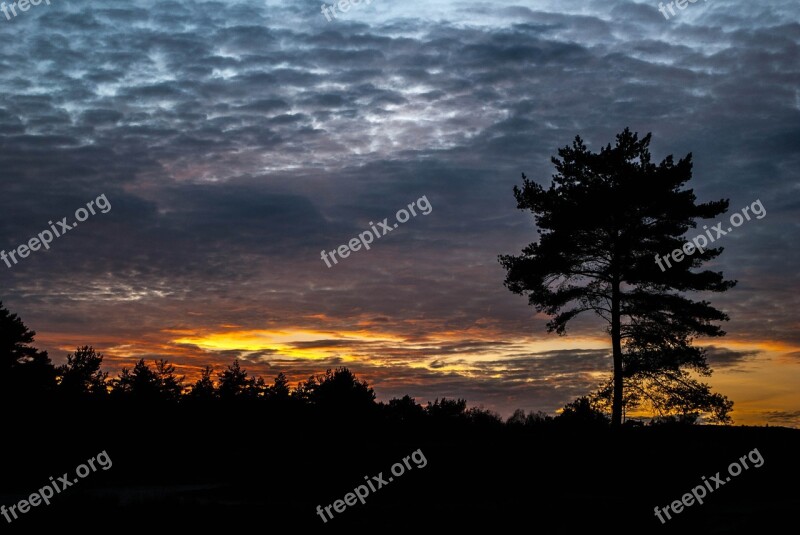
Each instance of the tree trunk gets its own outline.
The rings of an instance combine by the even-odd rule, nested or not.
[[[623,380],[622,360],[621,337],[620,298],[620,285],[619,280],[615,278],[612,284],[612,297],[611,330],[614,372],[613,377],[614,382],[612,408],[612,427],[617,428],[621,426],[622,422]]]

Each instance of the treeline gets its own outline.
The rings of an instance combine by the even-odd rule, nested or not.
[[[375,390],[345,367],[312,376],[292,389],[285,374],[281,372],[269,384],[264,378],[250,376],[237,359],[218,374],[208,365],[194,384],[186,384],[185,377],[176,374],[176,368],[165,359],[154,360],[151,367],[142,358],[131,369],[125,368],[113,379],[102,369],[103,355],[87,344],[68,354],[66,364],[54,367],[47,353],[33,347],[35,332],[28,329],[17,315],[9,312],[0,301],[0,402],[30,406],[51,406],[58,403],[103,405],[109,403],[134,407],[144,405],[205,407],[234,404],[241,409],[271,408],[290,413],[307,408],[330,414],[369,415],[412,423],[426,418],[456,420],[494,426],[524,427],[555,424],[578,424],[582,426],[607,426],[610,418],[588,397],[582,397],[566,405],[557,417],[540,412],[526,413],[519,409],[505,421],[493,411],[475,407],[468,408],[466,400],[441,398],[422,406],[408,395],[385,402],[376,402]],[[667,417],[655,419],[654,423],[694,423],[694,418]]]
[[[216,374],[211,366],[205,367],[197,381],[187,386],[184,376],[177,376],[175,367],[164,359],[154,360],[152,367],[141,358],[132,369],[124,368],[116,378],[109,378],[107,372],[102,371],[103,355],[96,352],[92,346],[81,346],[67,356],[67,363],[54,367],[48,363],[36,364],[44,368],[50,367],[49,373],[36,374],[44,381],[35,388],[41,398],[56,402],[79,403],[117,403],[147,405],[170,405],[209,406],[213,404],[235,404],[240,408],[256,409],[258,405],[290,411],[308,407],[325,412],[346,413],[350,415],[379,415],[410,423],[426,418],[458,420],[484,425],[507,425],[513,427],[538,426],[562,421],[603,426],[608,424],[608,417],[593,407],[587,398],[581,398],[565,406],[561,414],[555,417],[539,412],[526,413],[519,409],[505,421],[495,412],[477,407],[468,407],[465,399],[438,399],[423,406],[407,395],[384,402],[376,401],[375,390],[345,367],[327,370],[325,374],[312,376],[292,389],[285,374],[281,371],[269,385],[263,378],[249,375],[237,358],[221,372]]]
[[[289,410],[305,406],[325,411],[345,412],[350,415],[371,413],[382,414],[405,421],[415,421],[426,417],[456,419],[485,424],[505,424],[520,426],[551,422],[554,418],[543,413],[529,413],[519,410],[505,422],[497,413],[477,407],[468,408],[466,399],[437,399],[422,406],[408,395],[385,402],[378,402],[373,388],[345,367],[327,370],[325,374],[312,376],[292,389],[285,374],[281,371],[270,384],[262,378],[249,375],[237,359],[217,374],[209,365],[203,370],[199,379],[191,385],[186,384],[185,377],[177,375],[175,367],[164,359],[155,360],[151,367],[142,358],[132,369],[124,368],[116,378],[109,378],[107,372],[102,371],[103,356],[90,346],[83,346],[68,354],[66,364],[52,368],[49,381],[41,384],[37,389],[41,395],[54,401],[104,403],[102,402],[149,405],[188,405],[235,404],[241,408],[255,408],[259,405],[272,408],[279,407]]]

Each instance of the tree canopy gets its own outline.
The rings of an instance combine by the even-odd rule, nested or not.
[[[17,314],[13,314],[0,303],[0,397],[7,399],[26,399],[44,396],[52,392],[56,385],[56,372],[46,351],[40,351],[32,346],[36,333],[26,326]]]

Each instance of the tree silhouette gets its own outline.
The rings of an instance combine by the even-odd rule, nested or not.
[[[583,396],[568,404],[563,408],[562,413],[555,419],[560,423],[577,424],[583,426],[604,426],[608,424],[608,417],[592,401],[589,396]]]
[[[425,411],[431,416],[437,418],[456,418],[464,416],[467,408],[467,403],[465,399],[448,399],[443,397],[440,401],[437,397],[434,403],[428,402]]]
[[[732,421],[729,414],[734,403],[721,394],[711,392],[709,385],[700,382],[685,370],[668,367],[661,369],[642,369],[637,366],[638,360],[628,365],[629,359],[627,353],[623,359],[625,363],[624,370],[625,394],[623,400],[624,411],[643,409],[655,414],[662,420],[669,420],[668,416],[673,416],[681,422],[697,422],[701,413],[708,413],[708,419],[713,422],[728,423]],[[594,402],[601,407],[610,407],[613,393],[613,382],[608,382],[592,395]],[[703,375],[710,375],[710,370],[696,370]]]
[[[218,393],[216,387],[212,378],[213,370],[212,366],[206,366],[201,373],[201,378],[196,381],[188,394],[190,399],[207,401],[215,399]]]
[[[145,402],[177,401],[183,390],[182,379],[175,376],[175,368],[163,359],[155,361],[156,367],[154,371],[145,363],[144,359],[140,359],[131,371],[124,367],[118,377],[112,381],[112,394],[116,397],[130,398]]]
[[[183,392],[184,388],[183,381],[185,377],[177,377],[175,374],[175,367],[162,358],[156,362],[156,368],[155,373],[158,380],[159,389],[162,397],[167,400],[172,401],[177,401]]]
[[[303,404],[311,404],[315,392],[318,386],[318,382],[315,376],[311,375],[306,381],[299,382],[296,388],[291,393],[292,398]]]
[[[506,421],[507,427],[515,428],[548,424],[553,421],[553,417],[541,411],[531,412],[526,415],[524,410],[518,408]]]
[[[524,426],[526,422],[526,417],[524,409],[516,409],[512,415],[506,420],[506,424],[511,427],[519,427]]]
[[[570,146],[559,149],[559,158],[551,158],[557,172],[548,190],[523,176],[522,188],[514,186],[517,208],[533,212],[541,239],[525,248],[520,256],[502,255],[498,258],[507,271],[506,286],[514,293],[528,295],[529,303],[552,317],[547,329],[564,335],[568,321],[589,310],[607,321],[613,356],[612,425],[621,425],[625,376],[645,378],[668,399],[674,392],[657,381],[668,370],[677,381],[680,371],[690,370],[705,375],[710,373],[703,350],[691,346],[694,336],[721,336],[725,333],[713,322],[727,320],[727,316],[704,301],[691,301],[684,294],[691,291],[725,292],[736,283],[723,280],[722,273],[691,271],[722,253],[722,248],[695,249],[694,254],[662,271],[653,259],[683,247],[685,232],[697,226],[695,219],[710,219],[727,211],[728,200],[697,204],[693,190],[682,188],[692,177],[691,153],[676,163],[670,155],[657,166],[650,161],[650,134],[641,139],[627,128],[616,137],[616,147],[607,146],[598,153],[589,152],[579,136]],[[685,383],[706,410],[719,410],[719,399],[702,395],[706,385]]]
[[[156,397],[158,392],[158,379],[154,372],[146,365],[144,359],[140,359],[131,371],[124,367],[116,379],[112,379],[112,394],[116,396],[135,396],[144,399],[151,399]]]
[[[390,415],[399,421],[412,422],[420,420],[425,414],[425,410],[420,404],[416,403],[415,399],[408,395],[406,395],[401,398],[394,398],[389,401],[387,405],[387,410]]]
[[[221,398],[227,400],[250,398],[256,397],[265,387],[263,379],[258,380],[248,377],[247,371],[241,368],[237,358],[224,371],[219,374],[219,386],[218,391]]]
[[[298,385],[298,398],[318,406],[333,410],[360,410],[369,408],[374,406],[375,392],[365,381],[360,381],[347,367],[341,367],[332,372],[329,368],[323,376],[312,377],[307,381]]]
[[[74,353],[67,355],[67,363],[57,368],[58,386],[59,391],[68,398],[76,399],[91,396],[104,396],[108,394],[106,381],[109,373],[101,371],[103,355],[98,353],[90,346],[77,347]]]
[[[0,396],[6,399],[33,398],[52,391],[55,387],[56,371],[50,360],[46,351],[40,351],[32,346],[36,332],[28,329],[19,317],[8,310],[0,303]]]
[[[260,399],[265,397],[269,388],[266,384],[265,380],[260,376],[252,379],[251,383],[249,387],[246,392],[248,396],[253,399]]]
[[[269,386],[266,391],[266,395],[268,399],[276,401],[285,401],[290,399],[290,389],[288,380],[283,372],[280,372],[276,377],[272,385]]]
[[[467,420],[474,424],[481,426],[491,426],[498,427],[503,425],[503,421],[499,414],[494,411],[480,407],[472,407],[467,409],[464,414]]]

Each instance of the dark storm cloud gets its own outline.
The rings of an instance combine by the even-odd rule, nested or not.
[[[542,318],[504,288],[497,253],[515,253],[536,237],[530,218],[516,211],[511,189],[523,171],[543,183],[553,172],[549,157],[580,133],[594,150],[626,126],[654,134],[654,158],[694,152],[696,192],[702,201],[730,197],[732,212],[760,198],[769,215],[746,223],[719,244],[727,248],[717,266],[741,284],[713,301],[733,317],[724,329],[737,338],[800,343],[792,322],[798,308],[798,256],[796,228],[800,125],[797,4],[791,1],[694,4],[669,22],[656,10],[657,2],[588,1],[365,5],[328,24],[317,2],[109,2],[42,5],[0,26],[5,45],[0,62],[0,247],[10,250],[104,192],[113,207],[9,270],[0,264],[4,301],[38,330],[127,337],[164,328],[211,328],[229,321],[251,327],[310,324],[309,316],[324,315],[326,328],[350,329],[355,321],[423,344],[430,332],[485,332],[480,340],[388,350],[376,357],[369,344],[349,345],[388,365],[420,358],[438,367],[461,354],[523,353],[506,339],[524,335],[547,339]],[[591,383],[578,357],[562,361],[516,360],[501,372],[512,382],[400,367],[397,379],[433,396],[436,390],[505,406],[556,406]],[[329,270],[319,258],[321,249],[332,250],[425,194],[434,212],[419,216]],[[520,381],[528,371],[565,375],[570,368],[579,375],[531,394]],[[718,367],[738,364],[750,355],[714,350],[710,361]],[[571,334],[602,336],[602,327],[588,318],[577,323]]]
[[[707,360],[712,369],[718,369],[734,367],[751,359],[759,355],[760,351],[737,351],[726,348],[722,348],[713,346],[706,347],[707,353]]]

